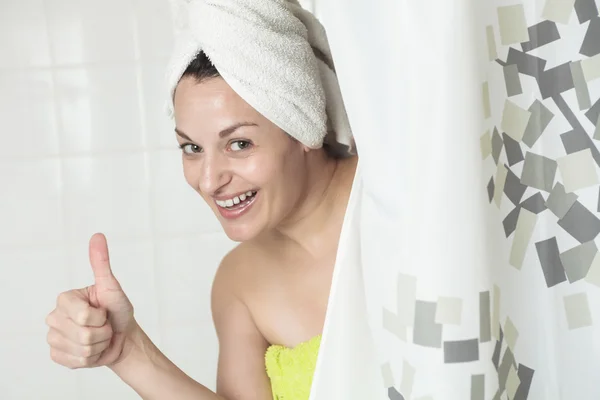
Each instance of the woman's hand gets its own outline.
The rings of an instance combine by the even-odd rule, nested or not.
[[[134,318],[133,307],[111,270],[106,239],[103,234],[94,234],[90,240],[89,247],[89,256],[95,279],[94,285],[81,289],[76,289],[61,293],[58,297],[56,308],[48,315],[46,322],[49,327],[47,339],[51,349],[51,359],[61,365],[71,368],[89,368],[116,364],[126,356],[128,337],[135,329],[137,325]]]

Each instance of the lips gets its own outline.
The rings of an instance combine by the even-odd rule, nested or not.
[[[241,195],[235,196],[233,198],[225,200],[215,200],[215,203],[219,212],[223,218],[231,220],[239,218],[249,212],[252,207],[255,203],[260,192],[255,191],[249,191]]]
[[[239,206],[252,197],[256,194],[256,191],[247,191],[247,192],[234,196],[228,199],[215,200],[216,204],[220,207],[230,209]]]

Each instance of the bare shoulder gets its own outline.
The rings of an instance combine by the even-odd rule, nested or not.
[[[269,254],[267,250],[268,245],[262,242],[261,239],[255,239],[241,243],[227,253],[223,258],[220,264],[217,272],[217,276],[221,275],[223,278],[230,279],[243,275],[248,270],[249,262],[251,259],[253,264],[257,261],[265,259]]]
[[[253,247],[242,244],[238,246],[227,254],[223,259],[218,269],[213,283],[212,296],[212,310],[213,318],[219,343],[219,355],[217,381],[217,393],[225,398],[236,399],[266,399],[270,397],[270,388],[264,365],[264,356],[268,343],[257,327],[250,311],[242,295],[242,289],[245,279],[244,267],[248,265],[247,258]]]
[[[233,299],[245,303],[244,298],[244,289],[251,285],[253,280],[260,276],[261,265],[265,265],[268,259],[268,253],[258,241],[250,241],[241,243],[224,256],[218,268],[213,282],[212,291],[213,315],[215,311],[215,307],[219,307],[223,303]]]
[[[245,242],[238,245],[224,256],[217,270],[213,284],[213,300],[217,300],[221,296],[234,296],[239,297],[243,286],[245,272],[249,260],[255,259],[259,250],[257,246],[249,242]]]

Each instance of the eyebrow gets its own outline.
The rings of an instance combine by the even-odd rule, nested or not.
[[[229,136],[231,134],[241,127],[248,126],[258,126],[257,124],[249,122],[241,122],[233,125],[227,128],[226,128],[219,132],[219,137],[222,138]],[[191,141],[193,141],[190,137],[183,132],[177,128],[175,128],[175,133],[184,139]]]

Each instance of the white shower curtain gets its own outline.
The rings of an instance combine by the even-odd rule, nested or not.
[[[365,1],[325,0],[319,10],[328,33],[361,160],[341,238],[321,351],[310,400],[350,399],[433,400],[586,400],[600,399],[600,257],[597,243],[600,230],[599,176],[600,154],[600,18],[595,0],[393,0]]]

